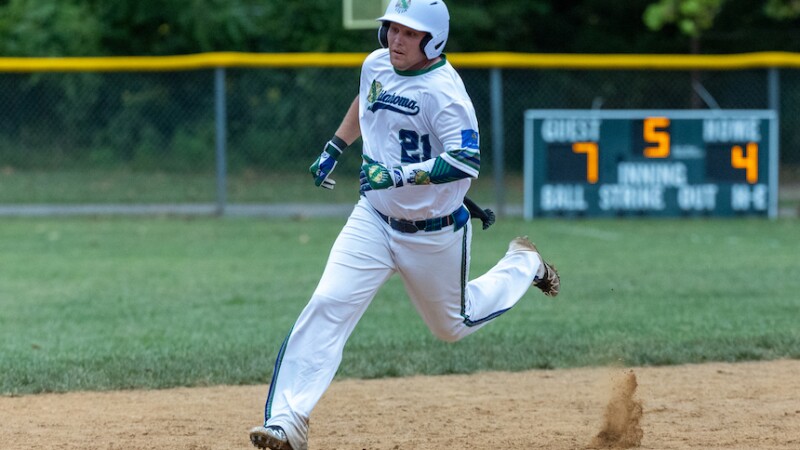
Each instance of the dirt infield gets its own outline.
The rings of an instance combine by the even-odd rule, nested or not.
[[[490,372],[467,376],[418,377],[382,380],[347,380],[335,382],[311,417],[311,449],[388,449],[551,449],[620,448],[629,445],[652,449],[800,449],[800,360],[784,360],[768,362],[623,369],[599,368],[511,373]],[[247,430],[260,422],[266,385],[175,389],[155,391],[87,392],[0,398],[0,449],[248,449]],[[613,438],[615,432],[629,440]]]

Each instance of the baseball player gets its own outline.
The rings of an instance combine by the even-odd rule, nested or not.
[[[542,259],[534,245],[525,238],[514,238],[502,259],[485,274],[469,282],[470,253],[472,230],[464,200],[472,179],[478,177],[480,166],[479,135],[475,111],[461,79],[443,53],[449,30],[449,12],[442,0],[396,0],[391,3],[380,20],[379,39],[382,48],[372,52],[362,64],[359,92],[335,134],[310,169],[316,185],[331,189],[336,185],[330,175],[348,145],[360,136],[363,142],[361,196],[335,242],[317,288],[280,348],[266,401],[264,424],[250,430],[250,440],[256,447],[277,450],[307,450],[308,422],[310,413],[328,387],[338,369],[346,341],[381,286],[394,274],[399,274],[414,307],[435,337],[452,342],[470,335],[514,306],[532,284],[550,297],[559,294],[560,280],[556,270]]]

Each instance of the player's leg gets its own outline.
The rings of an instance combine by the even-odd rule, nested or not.
[[[533,248],[519,245],[516,238],[510,244],[504,256],[490,269],[484,274],[466,284],[465,295],[468,311],[472,312],[470,319],[464,322],[471,326],[486,317],[488,311],[497,310],[507,311],[518,302],[536,280],[542,278],[546,271],[546,267],[539,253]]]
[[[281,348],[276,362],[265,409],[265,426],[281,426],[294,450],[305,449],[308,430],[308,417],[330,383],[341,361],[343,347],[355,326],[379,288],[395,272],[383,227],[363,205],[357,205],[333,246],[325,270],[315,291]]]
[[[464,325],[465,315],[471,314],[464,302],[464,287],[469,279],[470,253],[472,229],[470,223],[455,232],[450,228],[435,232],[416,233],[412,235],[393,234],[395,256],[398,270],[410,299],[415,308],[432,333],[440,339],[447,341],[456,341],[473,332]]]
[[[542,261],[538,253],[517,248],[509,249],[500,261],[486,273],[473,281],[469,281],[471,238],[472,229],[469,224],[455,233],[449,229],[434,233],[416,234],[416,239],[408,239],[408,244],[395,247],[398,270],[402,277],[407,291],[417,310],[434,335],[446,341],[455,341],[472,333],[514,306],[530,287],[536,275],[543,271]]]

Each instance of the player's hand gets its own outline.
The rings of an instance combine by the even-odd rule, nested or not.
[[[337,163],[338,157],[342,154],[342,150],[332,141],[328,141],[324,147],[323,151],[314,163],[309,167],[309,171],[314,179],[315,185],[328,189],[334,189],[336,183],[334,179],[329,178]]]
[[[403,176],[402,171],[399,167],[391,168],[382,163],[377,162],[366,155],[362,155],[364,162],[361,168],[366,177],[366,180],[370,188],[375,190],[386,189],[390,189],[403,186]]]

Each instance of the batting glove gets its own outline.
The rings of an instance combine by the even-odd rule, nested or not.
[[[334,189],[336,183],[334,179],[329,178],[337,163],[338,158],[347,146],[345,142],[335,135],[331,140],[327,142],[322,152],[315,162],[309,167],[309,171],[314,179],[315,185],[328,189]]]
[[[362,169],[359,174],[359,179],[360,183],[359,194],[362,195],[366,192],[372,190],[372,188],[370,185],[366,175],[365,171]]]
[[[366,180],[370,188],[375,190],[386,189],[390,189],[403,186],[403,174],[402,170],[399,166],[391,168],[382,163],[377,162],[366,155],[362,155],[364,162],[361,169],[366,176]]]

